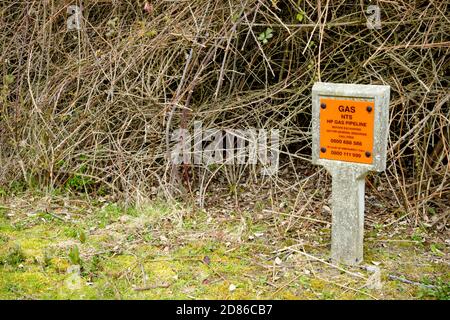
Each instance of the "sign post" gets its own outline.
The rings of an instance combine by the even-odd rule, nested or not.
[[[313,135],[312,154],[313,163],[324,166],[332,176],[332,230],[331,257],[333,262],[351,265],[356,265],[363,261],[364,203],[365,185],[365,177],[369,171],[384,171],[386,166],[386,155],[389,120],[389,109],[390,87],[381,85],[361,85],[349,84],[317,83],[313,86],[312,95],[312,131]]]

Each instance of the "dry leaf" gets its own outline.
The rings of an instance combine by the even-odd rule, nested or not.
[[[144,12],[145,10],[148,14],[152,14],[154,9],[152,4],[148,2],[146,2],[144,6]]]

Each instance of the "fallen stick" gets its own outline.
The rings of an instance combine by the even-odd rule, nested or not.
[[[132,288],[136,291],[144,291],[153,289],[162,288],[166,288],[170,287],[170,284],[168,283],[165,283],[157,285],[153,285],[142,287],[138,287]]]
[[[348,274],[362,279],[367,280],[367,278],[360,274],[349,271],[336,265],[314,256],[302,251],[294,249],[292,245],[291,247],[286,247],[279,250],[277,250],[271,253],[279,253],[285,251],[289,251],[298,253],[305,256],[310,259],[317,261],[341,271]]]
[[[413,281],[400,277],[391,274],[387,277],[391,280],[395,280],[408,284],[419,286],[431,289],[433,289],[437,287],[433,285],[429,285]]]

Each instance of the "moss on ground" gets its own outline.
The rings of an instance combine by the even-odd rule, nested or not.
[[[407,235],[397,241],[366,240],[365,265],[377,265],[382,269],[382,290],[368,289],[364,281],[372,275],[364,269],[354,268],[348,270],[361,276],[356,277],[340,271],[322,262],[308,259],[300,253],[303,249],[321,259],[327,260],[328,249],[319,235],[316,239],[319,247],[310,242],[298,247],[297,234],[290,237],[277,237],[272,228],[263,220],[253,220],[250,213],[234,213],[229,219],[222,217],[211,217],[204,212],[192,213],[179,207],[158,203],[143,209],[124,209],[115,204],[109,204],[90,214],[80,214],[71,220],[54,219],[51,215],[17,216],[13,219],[0,214],[0,299],[396,299],[448,299],[450,277],[445,246],[436,245],[434,251],[424,244],[419,245]],[[392,273],[423,285],[411,284],[388,278]],[[276,251],[294,245],[297,251]],[[75,247],[78,257],[68,257]],[[73,261],[79,261],[79,268],[73,266]]]

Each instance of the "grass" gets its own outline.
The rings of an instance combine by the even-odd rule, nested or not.
[[[409,239],[416,236],[417,230],[398,235],[398,241],[378,241],[385,236],[378,231],[378,238],[368,238],[365,244],[365,265],[377,264],[381,267],[383,288],[379,291],[365,288],[365,281],[371,274],[361,268],[347,268],[351,272],[360,274],[362,278],[351,276],[296,252],[287,250],[277,254],[276,250],[296,244],[298,235],[279,237],[271,229],[267,221],[254,219],[249,212],[234,212],[228,217],[214,216],[209,213],[160,202],[154,202],[142,208],[126,209],[119,204],[107,203],[93,209],[88,213],[81,210],[70,219],[56,219],[52,214],[15,214],[12,219],[3,212],[0,221],[0,299],[397,299],[449,299],[449,275],[448,261],[425,245]],[[303,247],[306,252],[320,258],[327,259],[328,245],[315,246],[312,238]],[[414,285],[389,279],[389,274],[401,275],[420,284]],[[316,240],[322,243],[329,241],[329,232],[322,230]],[[445,245],[435,244],[440,253],[446,254]]]

